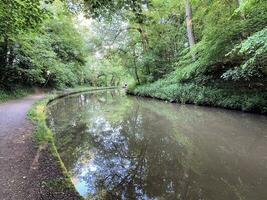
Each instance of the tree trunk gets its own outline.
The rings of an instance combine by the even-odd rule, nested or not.
[[[148,46],[149,48],[149,42],[147,36],[147,35],[144,30],[141,24],[140,23],[140,28],[139,26],[138,30],[140,34],[142,47],[144,52],[147,53],[149,49]],[[147,74],[149,74],[149,76],[151,72],[150,69],[149,65],[144,66],[146,67]]]
[[[145,2],[133,0],[132,2],[132,6],[133,12],[135,16],[135,20],[138,25],[139,23],[139,27],[136,29],[138,30],[140,34],[142,47],[144,52],[147,53],[149,48],[149,43],[147,35],[143,28],[145,17],[143,14],[143,11],[142,4]],[[150,75],[151,73],[149,65],[147,65],[145,66],[147,74]],[[145,4],[149,7],[150,6],[149,3],[147,3]]]
[[[134,70],[135,74],[138,84],[139,86],[140,84],[140,80],[138,74],[136,60],[136,54],[134,49],[134,59],[133,57],[134,61]]]
[[[193,31],[192,22],[192,18],[191,9],[190,2],[189,0],[185,0],[186,2],[184,3],[186,3],[185,7],[186,11],[186,17],[187,33],[188,39],[190,47],[191,50],[193,46],[194,46],[195,42]]]

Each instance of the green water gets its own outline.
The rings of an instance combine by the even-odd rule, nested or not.
[[[48,111],[48,125],[56,134],[56,141],[59,152],[77,190],[82,195],[88,199],[122,200],[127,199],[164,200],[267,200],[267,116],[248,114],[240,112],[220,109],[185,105],[171,104],[154,100],[126,96],[122,91],[109,90],[100,92],[86,93],[60,99],[50,104]]]

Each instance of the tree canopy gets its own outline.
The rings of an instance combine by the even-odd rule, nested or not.
[[[166,86],[170,87],[174,84],[180,84],[176,89],[186,83],[241,91],[266,91],[266,65],[267,49],[266,45],[267,7],[265,0],[214,0],[210,1],[198,0],[185,0],[181,1],[165,0],[86,0],[48,1],[42,0],[26,1],[16,0],[8,1],[3,0],[0,4],[0,53],[1,73],[0,78],[1,88],[11,88],[17,85],[31,85],[57,87],[67,87],[79,84],[88,84],[96,86],[118,85],[127,82],[136,89],[135,85],[141,85],[150,90],[152,86],[160,90]],[[170,88],[171,94],[178,93]]]

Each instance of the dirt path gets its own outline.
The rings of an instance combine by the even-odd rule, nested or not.
[[[69,200],[77,200],[81,198],[76,191],[71,190],[69,186],[60,183],[64,180],[64,175],[57,162],[56,158],[52,155],[50,146],[38,151],[38,147],[32,138],[33,130],[34,128],[32,124],[27,118],[27,112],[35,100],[41,99],[44,95],[40,94],[38,95],[32,95],[19,100],[14,100],[0,104],[0,200],[56,200],[60,199]]]
[[[32,184],[30,173],[31,164],[35,156],[36,148],[31,138],[33,127],[31,123],[27,119],[26,115],[28,110],[35,100],[40,99],[43,95],[32,95],[19,100],[12,100],[8,102],[0,104],[0,173],[0,200],[10,200],[28,199],[30,198],[33,188],[28,186]]]

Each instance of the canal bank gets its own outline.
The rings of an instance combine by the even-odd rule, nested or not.
[[[34,171],[34,176],[38,181],[37,188],[38,192],[33,199],[46,199],[55,200],[60,199],[69,200],[79,200],[84,199],[77,192],[73,186],[68,172],[57,151],[54,141],[54,135],[51,131],[46,124],[46,108],[49,103],[57,99],[63,98],[67,96],[82,92],[108,89],[110,88],[88,88],[84,87],[82,88],[72,89],[56,92],[51,93],[46,95],[43,99],[36,101],[35,103],[28,112],[28,118],[33,121],[35,130],[33,136],[35,145],[37,143],[36,153],[31,165],[32,171]]]
[[[193,83],[181,83],[173,82],[167,80],[163,81],[159,81],[143,85],[134,86],[130,86],[127,92],[128,94],[133,95],[152,98],[170,102],[175,103],[190,104],[213,107],[229,109],[234,110],[240,110],[245,112],[249,112],[262,114],[266,115],[267,111],[267,93],[266,89],[260,89],[256,88],[252,89],[248,88],[239,88],[233,87],[234,83],[231,85],[215,84],[204,85]]]

